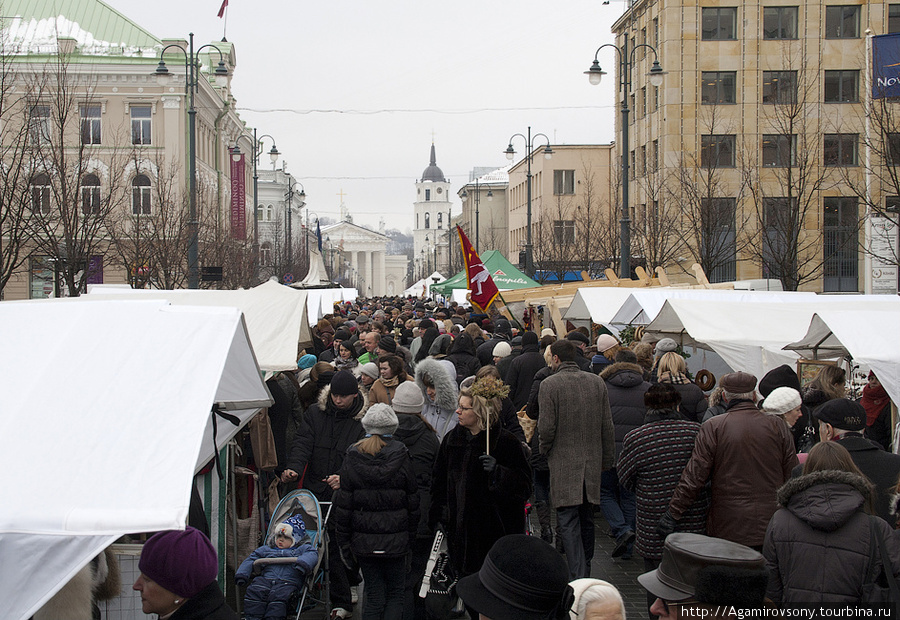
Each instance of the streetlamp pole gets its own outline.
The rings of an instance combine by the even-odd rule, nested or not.
[[[654,60],[648,75],[650,84],[656,87],[661,87],[665,73],[660,66],[656,49],[648,44],[638,44],[629,51],[627,35],[621,48],[613,44],[604,44],[597,49],[592,65],[585,73],[589,78],[591,85],[598,85],[605,74],[600,67],[598,60],[599,51],[607,46],[615,49],[619,59],[620,84],[622,91],[622,149],[621,166],[622,202],[620,222],[620,259],[619,278],[624,279],[631,279],[631,252],[629,194],[629,121],[628,94],[631,89],[631,73],[634,63],[634,54],[638,48],[646,47],[654,54]]]
[[[287,259],[287,268],[292,275],[294,266],[293,262],[292,241],[292,202],[293,196],[296,191],[295,186],[299,184],[301,188],[298,194],[299,202],[299,207],[302,208],[305,203],[305,199],[306,195],[302,183],[295,181],[290,181],[288,187],[286,194],[287,202],[287,207],[285,212],[286,220],[286,227],[287,237],[286,241]]]
[[[258,167],[259,156],[261,152],[261,141],[265,138],[270,138],[273,144],[272,148],[269,152],[269,156],[274,170],[274,166],[280,153],[277,149],[274,138],[267,134],[257,137],[257,129],[254,127],[253,134],[253,201],[254,205],[253,216],[253,244],[252,248],[254,271],[254,284],[259,282],[260,263],[259,226]],[[240,155],[240,151],[239,147],[236,143],[231,152],[236,155]],[[243,133],[238,139],[245,136]]]
[[[508,148],[504,152],[510,161],[514,159],[515,153],[512,143],[517,136],[523,138],[526,142],[527,187],[526,192],[526,220],[525,267],[526,274],[533,279],[534,275],[532,233],[532,178],[531,167],[534,145],[533,139],[543,137],[546,141],[543,151],[545,159],[551,159],[553,153],[549,139],[543,132],[532,135],[530,125],[527,130],[527,136],[519,133],[510,137]]]
[[[188,289],[198,289],[200,280],[199,273],[198,224],[196,198],[197,194],[196,173],[196,117],[195,94],[199,85],[198,65],[200,65],[199,53],[206,48],[215,49],[219,55],[219,62],[215,71],[217,85],[223,86],[227,83],[228,71],[224,63],[224,55],[215,45],[206,44],[194,51],[194,34],[189,33],[189,51],[187,52],[178,44],[171,44],[164,47],[160,53],[158,66],[155,73],[161,86],[168,81],[169,72],[163,58],[167,50],[174,47],[185,55],[186,89],[188,94],[189,136],[189,215],[188,230],[189,234],[188,247]]]

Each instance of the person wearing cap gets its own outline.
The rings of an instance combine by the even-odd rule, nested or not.
[[[609,334],[600,334],[597,339],[596,344],[596,348],[597,352],[591,360],[591,369],[595,374],[599,374],[610,365],[614,364],[616,355],[623,348],[616,338]]]
[[[140,593],[142,610],[146,614],[157,614],[170,620],[238,620],[238,615],[229,608],[217,581],[218,561],[216,550],[206,536],[191,526],[183,530],[171,530],[155,533],[143,546],[138,564],[140,575],[131,588]]]
[[[651,377],[650,381],[653,383],[657,383],[657,367],[664,355],[670,352],[674,353],[677,352],[678,345],[674,339],[670,338],[663,338],[657,342],[654,348],[654,359],[651,371]]]
[[[574,601],[573,588],[569,585],[567,566],[561,555],[550,546],[539,539],[521,534],[513,534],[499,538],[492,546],[478,571],[459,580],[456,589],[474,619],[478,617],[484,620],[567,620]]]
[[[282,478],[282,483],[295,483],[303,473],[302,487],[308,489],[321,501],[332,501],[333,492],[341,487],[339,473],[346,452],[351,445],[364,437],[365,433],[360,421],[368,407],[367,399],[360,390],[356,379],[351,372],[345,370],[334,373],[329,385],[320,394],[318,402],[310,407],[304,417],[303,425],[295,437]],[[349,617],[352,611],[352,602],[350,588],[350,575],[342,562],[333,532],[333,523],[329,520],[329,567],[331,583],[330,592],[332,605],[338,617]]]
[[[416,478],[406,446],[393,437],[398,425],[397,415],[389,405],[377,402],[368,408],[361,421],[366,437],[350,446],[340,471],[341,485],[334,496],[336,537],[342,560],[349,567],[358,561],[365,583],[363,618],[402,618],[406,575],[407,557],[416,533],[419,520],[419,501]]]
[[[491,338],[476,348],[476,355],[482,367],[493,363],[493,353],[494,349],[498,343],[503,342],[509,343],[512,337],[512,333],[510,324],[508,320],[504,318],[499,318],[494,325]]]
[[[865,411],[859,403],[843,398],[828,400],[812,413],[818,421],[820,441],[834,441],[847,449],[854,463],[876,486],[876,494],[874,508],[877,515],[892,525],[896,522],[896,515],[891,515],[891,496],[900,476],[900,455],[884,451],[880,446],[864,437],[866,417]],[[791,474],[796,477],[801,474],[801,467],[797,466]]]
[[[378,365],[373,362],[369,362],[359,367],[360,371],[360,381],[363,392],[367,395],[373,384],[380,376]]]
[[[417,595],[423,578],[432,543],[433,535],[428,525],[428,513],[431,501],[432,474],[439,447],[439,443],[433,429],[421,415],[425,400],[422,392],[414,382],[404,382],[397,386],[393,399],[392,406],[398,418],[398,427],[394,434],[395,438],[403,443],[408,449],[418,489],[420,516],[415,538],[411,542],[411,562],[406,581],[406,591],[404,603],[404,618],[421,618],[425,616],[423,600]]]
[[[579,368],[584,371],[593,372],[591,366],[591,360],[586,357],[585,353],[590,344],[590,338],[578,330],[573,330],[566,335],[565,339],[573,343],[576,347],[577,354],[574,361]]]
[[[735,542],[693,533],[673,533],[666,539],[659,568],[638,576],[638,582],[656,599],[649,612],[663,620],[685,617],[717,617],[712,613],[718,606],[732,606],[736,608],[759,608],[764,604],[768,577],[764,558],[759,552]],[[695,608],[688,614],[681,613],[684,606]],[[721,617],[726,617],[724,610]]]
[[[702,425],[691,456],[657,529],[661,538],[676,531],[678,521],[698,497],[707,483],[711,483],[711,503],[707,523],[709,535],[723,538],[758,549],[762,548],[767,524],[777,508],[776,491],[791,476],[791,471],[798,463],[793,440],[786,425],[778,418],[766,415],[757,408],[756,377],[743,371],[723,375],[720,380],[728,406],[727,413],[712,418]]]
[[[869,512],[875,491],[872,484],[853,462],[848,451],[835,441],[824,441],[813,447],[803,468],[803,475],[792,479],[778,490],[779,509],[769,523],[763,550],[770,572],[768,597],[777,603],[858,603],[869,573],[870,555],[883,562],[884,568],[900,578],[900,545],[892,527],[879,518],[870,517]],[[883,557],[879,551],[878,538],[885,544],[889,557]]]
[[[562,541],[572,579],[589,577],[594,548],[593,506],[601,502],[601,473],[613,467],[615,460],[615,434],[605,382],[599,376],[581,370],[574,361],[577,354],[575,344],[566,338],[550,345],[552,374],[541,382],[538,395],[540,414],[538,420],[540,452],[547,455],[550,471],[550,492],[552,505],[557,511],[558,536]]]
[[[501,379],[505,379],[505,371],[508,370],[508,366],[511,361],[512,347],[510,342],[500,342],[495,345],[492,354],[492,364],[500,371]]]
[[[352,351],[351,334],[349,330],[342,327],[334,332],[332,344],[328,349],[319,354],[318,361],[333,362],[340,357],[339,345],[346,341]]]

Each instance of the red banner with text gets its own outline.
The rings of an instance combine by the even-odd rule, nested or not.
[[[246,214],[245,201],[246,197],[245,178],[245,163],[244,154],[232,154],[230,175],[231,181],[231,234],[232,238],[242,240],[246,239]]]

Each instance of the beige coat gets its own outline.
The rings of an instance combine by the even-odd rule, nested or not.
[[[556,371],[541,383],[539,393],[540,414],[538,424],[541,453],[547,455],[550,469],[550,487],[552,504],[556,508],[583,504],[583,487],[590,503],[599,504],[601,491],[601,472],[614,466],[615,458],[614,429],[605,382],[599,376],[581,370],[574,362],[563,362]]]

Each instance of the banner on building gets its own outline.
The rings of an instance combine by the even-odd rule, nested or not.
[[[468,286],[471,292],[470,299],[473,304],[484,313],[500,293],[493,280],[489,271],[484,265],[462,229],[457,225],[457,230],[465,263]]]
[[[232,153],[231,158],[231,228],[232,238],[242,240],[246,239],[246,219],[245,196],[245,165],[244,154],[240,154]]]
[[[900,33],[881,35],[872,37],[873,52],[872,83],[872,98],[887,98],[900,97]]]

